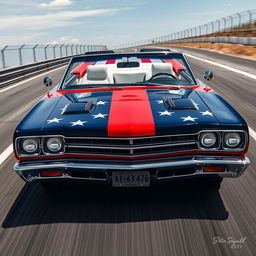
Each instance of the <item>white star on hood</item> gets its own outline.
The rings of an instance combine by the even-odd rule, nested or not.
[[[107,114],[102,114],[100,113],[96,115],[93,115],[94,119],[101,118],[105,118],[105,116],[109,115]]]
[[[108,102],[100,101],[99,101],[98,100],[97,105],[104,105]]]
[[[160,115],[161,116],[165,115],[172,116],[173,113],[174,115],[174,112],[170,112],[166,110],[167,111],[162,112],[158,112]]]
[[[158,105],[159,104],[163,104],[165,102],[162,100],[157,100]]]
[[[64,119],[59,119],[55,118],[51,120],[47,120],[48,124],[54,123],[58,123],[62,120]]]
[[[204,112],[199,112],[204,116],[206,115],[213,116],[213,113],[209,112],[210,111],[206,111]]]
[[[185,121],[190,121],[195,122],[196,119],[198,119],[198,118],[194,118],[190,116],[186,117],[181,117],[185,123]]]
[[[71,122],[72,126],[83,126],[86,122],[87,124],[87,121],[83,121],[79,120],[75,122]]]

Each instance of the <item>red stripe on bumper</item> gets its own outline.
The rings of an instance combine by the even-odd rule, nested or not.
[[[125,137],[146,136],[155,135],[155,126],[150,104],[146,90],[124,90],[120,91],[113,91],[111,107],[110,108],[110,113],[108,123],[108,136],[113,137]]]

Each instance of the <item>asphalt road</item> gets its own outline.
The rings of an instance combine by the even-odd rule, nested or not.
[[[113,256],[188,255],[204,256],[209,255],[255,255],[256,249],[256,192],[255,188],[256,180],[255,170],[256,164],[254,154],[256,150],[256,142],[252,137],[248,155],[253,163],[239,179],[226,179],[219,190],[210,188],[198,181],[175,182],[146,189],[134,189],[118,190],[103,186],[91,186],[83,184],[61,186],[57,192],[51,195],[45,195],[38,184],[26,184],[11,170],[15,161],[13,156],[9,157],[0,168],[0,255],[55,255],[109,255]],[[203,71],[210,68],[215,73],[215,78],[209,84],[233,105],[244,117],[252,129],[256,130],[256,87],[255,80],[210,64],[189,58],[193,69],[201,80]],[[42,86],[42,78],[38,78],[0,94],[0,155],[11,143],[12,133],[17,123],[39,97],[45,93],[47,89]],[[236,58],[205,51],[188,50],[188,53],[201,58],[210,59],[236,68],[240,65],[242,70],[255,74],[255,62]],[[62,70],[50,73],[56,82],[60,76]],[[239,240],[243,239],[241,243],[234,246],[225,240]]]

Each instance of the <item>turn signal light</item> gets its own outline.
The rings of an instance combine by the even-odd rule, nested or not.
[[[220,167],[208,166],[203,168],[204,172],[225,172],[225,167]]]
[[[41,177],[53,177],[62,176],[62,171],[44,171],[40,172]]]

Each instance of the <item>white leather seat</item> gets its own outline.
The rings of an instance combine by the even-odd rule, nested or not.
[[[146,75],[146,73],[144,72],[133,72],[135,73],[130,72],[128,73],[114,73],[113,76],[114,83],[118,84],[121,83],[132,83],[141,82],[145,81]]]
[[[156,74],[160,73],[164,73],[171,74],[175,76],[175,73],[173,72],[173,68],[171,63],[153,63],[151,67],[152,75],[153,77]]]
[[[88,65],[87,73],[79,83],[80,84],[108,84],[111,82],[111,78],[108,74],[108,70],[106,65],[90,65],[89,67]],[[113,81],[112,82],[113,84]]]

